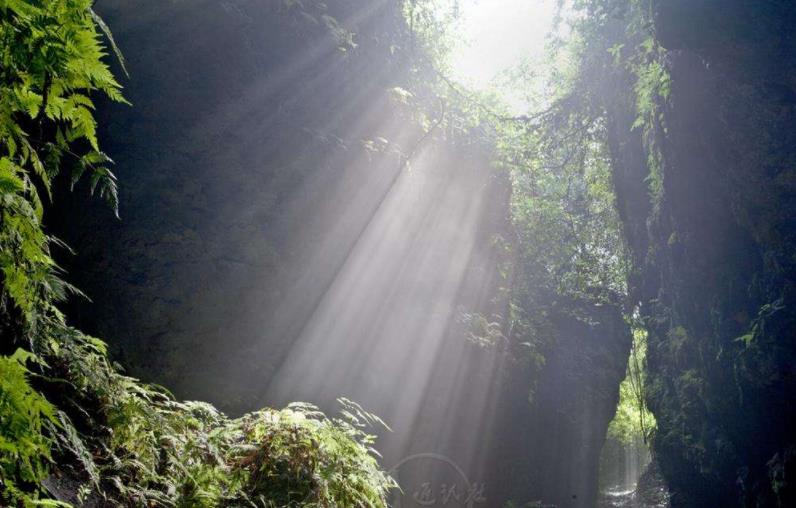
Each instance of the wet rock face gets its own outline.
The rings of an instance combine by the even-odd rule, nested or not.
[[[305,280],[304,294],[316,294],[327,281],[313,274],[311,281],[300,272],[312,245],[322,250],[319,240],[358,185],[384,189],[398,166],[397,156],[363,148],[359,139],[382,137],[399,142],[394,109],[389,107],[388,78],[400,73],[403,65],[399,55],[390,56],[388,33],[394,20],[387,5],[367,11],[372,15],[356,25],[364,39],[356,51],[344,52],[323,15],[348,16],[355,3],[332,2],[333,13],[289,8],[288,3],[249,1],[159,2],[103,0],[97,4],[126,56],[130,79],[122,81],[131,107],[101,104],[98,113],[104,150],[115,159],[121,200],[119,221],[101,204],[86,199],[86,188],[62,197],[63,205],[48,218],[53,230],[77,250],[77,257],[61,256],[73,282],[87,292],[95,304],[75,302],[68,315],[81,327],[108,340],[118,358],[132,374],[169,386],[178,396],[211,400],[227,410],[252,409],[256,393],[240,394],[246,378],[273,368],[302,319],[313,307],[312,297],[300,299],[288,311],[297,319],[275,325],[274,315],[284,304],[286,290]],[[376,203],[362,201],[362,217],[350,217],[337,239],[344,244],[355,234],[356,225]],[[270,343],[270,355],[255,362],[245,351],[255,343]],[[327,249],[326,262],[330,267],[340,262],[340,249]],[[363,112],[359,104],[367,104],[373,111]]]
[[[651,330],[648,356],[650,380],[649,402],[660,427],[654,443],[661,469],[673,491],[673,506],[792,505],[794,485],[786,479],[793,469],[796,415],[791,402],[796,394],[796,343],[792,340],[796,324],[793,251],[796,244],[796,46],[791,34],[796,12],[790,2],[671,2],[657,2],[656,32],[668,53],[672,82],[671,99],[665,110],[666,134],[658,133],[663,159],[663,193],[655,211],[642,216],[628,211],[647,198],[624,193],[620,198],[626,228],[634,232],[646,226],[647,236],[630,237],[640,275],[635,285]],[[638,184],[646,171],[625,169],[616,173],[620,194]],[[619,161],[631,160],[642,151],[637,141],[614,153]]]
[[[610,305],[597,306],[574,302],[561,302],[551,308],[551,344],[545,354],[545,362],[533,393],[529,398],[528,372],[518,369],[510,374],[514,376],[507,384],[510,388],[502,393],[498,412],[504,419],[495,448],[495,471],[490,481],[500,486],[498,491],[510,493],[509,498],[542,502],[544,506],[577,507],[593,507],[597,501],[599,461],[608,426],[615,413],[619,397],[618,388],[625,375],[631,342],[631,336],[620,309]]]
[[[618,388],[625,375],[632,337],[620,309],[609,305],[588,307],[579,310],[590,317],[585,320],[568,310],[555,317],[556,341],[548,357],[539,382],[538,401],[535,407],[538,428],[534,434],[535,456],[540,459],[537,471],[544,491],[557,506],[593,507],[597,498],[599,459],[609,423],[614,415],[618,401]]]

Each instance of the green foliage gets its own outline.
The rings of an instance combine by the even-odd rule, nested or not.
[[[513,188],[514,192],[513,213],[521,256],[525,260],[527,285],[545,289],[550,293],[575,298],[583,298],[613,301],[625,293],[625,271],[623,247],[618,218],[614,204],[610,176],[610,165],[604,144],[599,141],[599,125],[583,128],[581,133],[573,126],[562,136],[549,132],[537,133],[525,154],[512,154],[510,161],[514,168]]]
[[[5,490],[8,501],[34,504],[38,495],[39,491],[27,492],[23,490],[25,484],[37,485],[47,476],[47,467],[51,459],[51,438],[45,435],[45,428],[56,425],[55,409],[42,395],[32,388],[28,380],[29,372],[26,365],[27,361],[36,361],[36,356],[19,348],[12,356],[0,357],[0,415],[4,415],[0,419],[0,488]]]
[[[554,320],[563,313],[588,322],[590,305],[622,305],[627,295],[628,261],[613,189],[611,156],[608,145],[608,128],[603,109],[594,97],[592,85],[585,76],[595,64],[587,57],[592,50],[577,31],[568,43],[553,43],[544,69],[530,69],[527,64],[507,78],[514,87],[525,90],[535,109],[526,115],[509,116],[499,107],[480,103],[480,120],[491,125],[497,165],[509,173],[512,188],[510,248],[512,252],[510,287],[510,310],[504,318],[508,323],[503,326],[510,348],[528,360],[531,372],[539,372],[545,363],[544,356],[555,340]],[[534,391],[531,378],[531,400]]]
[[[504,284],[509,301],[501,314],[463,313],[469,340],[481,346],[499,346],[529,369],[530,399],[534,397],[534,380],[545,364],[545,355],[555,340],[555,320],[563,314],[589,322],[589,309],[604,305],[620,306],[626,303],[629,269],[620,220],[615,201],[605,108],[595,92],[595,75],[602,76],[609,56],[607,40],[594,45],[589,32],[595,30],[594,20],[606,21],[607,13],[592,12],[572,16],[572,35],[566,43],[553,36],[545,69],[531,68],[529,62],[505,77],[507,84],[531,100],[534,110],[514,117],[494,93],[474,93],[446,78],[444,59],[447,47],[444,31],[434,31],[434,22],[425,22],[431,29],[421,33],[425,44],[432,46],[430,62],[432,90],[446,104],[445,133],[458,142],[480,142],[494,153],[496,165],[507,172],[511,185],[510,224],[505,235],[508,250]],[[575,2],[574,9],[588,11],[590,2]],[[623,52],[619,45],[612,50],[617,60]],[[434,51],[434,39],[442,40]]]
[[[735,342],[740,342],[748,349],[756,345],[756,343],[761,337],[765,336],[766,322],[779,311],[785,309],[783,299],[779,298],[773,302],[762,305],[758,311],[758,316],[752,322],[748,332],[735,339]]]
[[[657,208],[663,196],[663,166],[662,155],[658,142],[658,133],[666,131],[663,107],[668,100],[671,86],[671,80],[663,61],[665,52],[656,42],[652,35],[648,35],[638,47],[637,52],[628,64],[630,71],[638,78],[635,87],[637,117],[632,128],[640,128],[648,155],[647,162],[648,175],[647,180],[653,205]]]
[[[96,134],[96,124],[92,112],[94,105],[89,96],[91,91],[98,91],[119,102],[124,102],[120,86],[103,60],[106,54],[95,22],[98,18],[92,10],[90,0],[65,0],[42,2],[15,0],[0,3],[0,10],[4,14],[0,32],[2,42],[3,90],[0,123],[0,134],[5,150],[3,158],[29,174],[20,174],[32,202],[41,203],[38,191],[32,184],[32,174],[39,178],[38,182],[48,193],[53,179],[61,170],[61,158],[66,154],[76,159],[77,179],[86,169],[91,171],[92,188],[98,188],[101,194],[116,205],[115,185],[112,174],[102,165],[110,161],[99,150]],[[80,139],[89,146],[79,155],[73,151]]]
[[[235,448],[236,467],[248,474],[244,488],[251,499],[269,507],[315,506],[322,507],[351,506],[386,507],[386,495],[390,489],[397,487],[394,481],[379,469],[376,457],[372,452],[373,437],[362,430],[363,426],[381,423],[378,418],[364,411],[357,404],[341,398],[344,409],[341,418],[328,419],[314,406],[303,403],[294,403],[280,411],[261,411],[242,417],[233,427],[239,441],[247,444]]]
[[[458,18],[458,0],[409,0],[401,3],[409,32],[408,46],[415,59],[415,64],[418,71],[423,72],[425,65],[430,65],[435,71],[447,71],[447,57],[454,43],[456,35],[455,29]]]
[[[6,0],[0,3],[0,122],[0,199],[3,220],[0,230],[0,269],[3,273],[5,293],[21,311],[32,340],[36,339],[38,323],[49,311],[48,302],[62,295],[65,286],[55,279],[55,268],[49,253],[50,239],[42,232],[41,222],[45,200],[50,197],[53,180],[67,163],[73,164],[72,183],[88,172],[92,192],[96,191],[115,207],[118,201],[114,176],[106,166],[111,160],[99,150],[90,92],[102,92],[113,100],[123,102],[119,85],[102,59],[105,55],[89,0],[66,0],[48,1]]]
[[[474,344],[483,347],[491,347],[503,345],[507,340],[503,332],[501,316],[491,316],[492,319],[480,313],[474,313],[462,312],[459,317],[459,321],[464,325],[467,335],[467,339]]]
[[[50,255],[50,247],[55,241],[44,233],[41,223],[45,201],[50,198],[52,182],[61,170],[64,156],[70,157],[75,165],[74,182],[89,171],[92,188],[116,205],[115,180],[105,164],[110,161],[98,148],[90,91],[102,92],[114,100],[123,101],[118,83],[102,60],[105,54],[95,26],[95,17],[89,0],[47,1],[8,0],[0,2],[0,190],[0,269],[2,273],[2,307],[4,312],[19,316],[23,334],[28,342],[29,350],[18,349],[11,357],[0,357],[2,405],[2,451],[0,462],[3,484],[1,498],[26,505],[39,504],[40,482],[47,474],[55,434],[65,431],[56,424],[56,409],[30,382],[26,363],[37,365],[38,370],[46,371],[48,366],[42,359],[58,347],[50,334],[64,323],[54,305],[71,287],[58,278],[58,271]]]
[[[608,432],[609,436],[626,445],[631,445],[640,441],[648,444],[656,428],[655,419],[646,404],[647,392],[646,367],[647,335],[646,331],[640,328],[635,328],[633,335],[633,343],[628,363],[626,378],[622,382],[620,386],[620,398],[616,413],[609,426]]]
[[[103,492],[111,498],[161,506],[224,506],[228,505],[279,506],[335,506],[329,499],[370,499],[361,506],[383,506],[387,491],[393,486],[392,480],[380,471],[371,449],[374,438],[361,429],[367,423],[376,423],[376,418],[364,420],[349,410],[353,405],[345,401],[343,418],[328,419],[316,409],[306,404],[295,404],[284,410],[262,410],[231,421],[210,405],[199,402],[177,402],[160,389],[143,385],[117,373],[108,363],[100,342],[76,335],[74,346],[65,348],[63,360],[75,373],[72,381],[102,402],[91,424],[94,431],[110,436],[99,441],[111,455],[82,464],[95,489],[107,485]],[[74,456],[84,455],[69,447]],[[90,401],[85,400],[80,405],[86,407]]]
[[[733,375],[739,402],[744,403],[749,396],[745,391],[753,389],[758,389],[767,385],[777,378],[777,363],[782,360],[777,358],[777,354],[766,353],[778,349],[777,334],[781,332],[782,325],[777,322],[788,312],[782,296],[773,301],[760,306],[756,317],[752,319],[746,332],[732,341],[740,347],[736,347],[733,364]]]
[[[81,491],[90,498],[103,498],[113,505],[181,507],[252,506],[386,506],[387,492],[395,486],[393,480],[379,469],[373,445],[375,438],[364,429],[382,422],[348,400],[341,400],[343,409],[339,418],[327,418],[313,406],[296,403],[281,411],[266,409],[231,420],[204,402],[177,402],[164,390],[122,375],[109,363],[103,342],[67,328],[58,339],[61,346],[50,360],[55,371],[69,370],[58,382],[70,387],[60,415],[66,429],[72,430],[58,434],[58,450],[61,457],[69,460],[83,484]],[[78,421],[91,432],[84,434],[74,431]]]
[[[265,409],[232,421],[208,404],[197,402],[179,402],[161,388],[145,384],[119,373],[108,360],[105,344],[61,323],[52,323],[49,329],[46,376],[38,376],[42,390],[34,390],[27,381],[24,360],[42,363],[31,353],[20,350],[13,356],[0,358],[0,407],[4,416],[0,430],[0,470],[3,480],[2,493],[7,499],[32,503],[41,493],[41,482],[56,462],[60,472],[83,484],[78,491],[78,504],[90,499],[114,505],[181,507],[252,506],[386,506],[387,492],[396,486],[393,480],[380,470],[373,446],[375,438],[365,429],[383,422],[345,399],[340,418],[327,418],[311,405],[296,403],[281,411]],[[50,403],[42,394],[49,393]]]

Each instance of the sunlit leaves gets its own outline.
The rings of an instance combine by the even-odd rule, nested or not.
[[[615,207],[609,162],[599,120],[575,117],[560,126],[555,124],[525,134],[527,140],[509,150],[508,146],[503,151],[505,163],[513,172],[513,215],[527,275],[533,277],[534,284],[558,294],[579,298],[613,299],[625,292],[625,269],[619,219]]]
[[[244,490],[249,498],[264,500],[270,506],[360,506],[387,507],[387,493],[398,485],[380,469],[372,445],[375,438],[364,430],[371,426],[384,424],[379,418],[346,399],[339,399],[343,407],[340,418],[328,418],[313,405],[305,403],[293,403],[281,411],[259,411],[245,416],[231,424],[232,434],[241,445],[232,448],[232,455],[239,471],[246,474]]]
[[[112,161],[99,151],[91,92],[100,92],[117,101],[123,101],[119,86],[103,59],[105,55],[89,0],[0,0],[0,186],[0,270],[2,277],[0,305],[19,313],[21,320],[19,327],[28,350],[19,349],[12,357],[0,357],[0,494],[2,501],[28,505],[64,506],[56,501],[39,499],[40,484],[46,475],[54,437],[53,430],[65,421],[57,418],[54,407],[28,383],[27,363],[34,362],[45,368],[41,357],[61,352],[63,344],[52,335],[64,325],[62,316],[53,304],[74,289],[59,278],[59,272],[50,254],[50,246],[58,242],[44,234],[42,222],[46,200],[51,199],[52,180],[65,168],[64,157],[76,170],[74,178],[89,172],[91,188],[108,199],[115,208],[117,203],[115,179],[106,166]],[[57,435],[66,435],[75,430],[70,427]]]
[[[39,152],[52,144],[59,152],[74,155],[84,141],[92,151],[99,151],[92,101],[88,95],[92,90],[102,92],[113,100],[124,102],[120,86],[103,60],[106,54],[95,25],[96,15],[90,10],[91,2],[84,0],[58,0],[41,5],[37,2],[18,0],[0,3],[0,12],[5,13],[0,24],[0,37],[4,42],[1,65],[7,71],[4,76],[0,98],[0,138],[7,149],[5,156],[15,159],[15,163],[32,171],[46,188],[61,169],[61,164],[50,164],[47,168]],[[27,189],[30,201],[41,201],[35,185]],[[54,127],[58,131],[54,139],[41,139],[42,135],[51,132]],[[109,171],[100,172],[100,177],[109,176]]]
[[[399,87],[394,87],[388,91],[392,99],[402,104],[409,104],[413,96],[411,92],[403,88]]]
[[[114,100],[123,101],[118,84],[103,59],[106,54],[95,26],[95,16],[90,10],[91,2],[87,0],[61,0],[43,3],[21,0],[0,1],[0,38],[3,42],[0,64],[4,71],[0,89],[0,186],[3,221],[0,227],[0,268],[4,275],[5,292],[22,311],[32,330],[39,315],[46,313],[48,278],[54,267],[49,254],[49,241],[40,229],[45,200],[50,198],[51,182],[66,164],[74,167],[73,184],[82,174],[89,173],[91,189],[107,199],[115,208],[118,203],[115,179],[107,166],[112,161],[99,151],[92,101],[88,95],[93,91],[102,92]]]
[[[51,459],[51,440],[43,433],[47,425],[58,425],[54,408],[42,395],[32,388],[28,380],[29,374],[26,363],[37,360],[35,355],[19,348],[13,355],[6,357],[0,355],[0,436],[0,485],[10,496],[12,500],[27,500],[31,503],[37,496],[22,492],[23,482],[38,484],[46,477],[48,464]]]
[[[633,332],[633,341],[625,378],[620,385],[620,397],[616,413],[609,426],[608,435],[627,445],[640,442],[648,443],[656,428],[656,421],[646,404],[647,388],[646,363],[647,345],[647,332],[637,327]]]

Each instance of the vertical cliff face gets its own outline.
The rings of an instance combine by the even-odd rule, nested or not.
[[[102,104],[98,112],[106,151],[115,159],[121,199],[119,221],[99,203],[86,203],[85,188],[64,196],[65,206],[50,216],[56,232],[78,251],[75,257],[63,257],[72,281],[87,292],[97,305],[76,303],[69,317],[91,332],[108,339],[119,360],[134,374],[167,385],[179,395],[210,400],[233,412],[258,406],[257,394],[247,379],[258,378],[257,390],[262,392],[262,372],[270,372],[317,303],[317,298],[375,207],[401,165],[397,150],[419,136],[418,129],[402,130],[401,112],[392,105],[389,89],[406,68],[404,55],[389,48],[402,22],[393,5],[373,6],[362,11],[356,2],[334,2],[329,9],[310,1],[305,8],[286,2],[121,2],[108,0],[97,3],[126,56],[130,77],[124,84],[131,108]],[[332,15],[345,20],[358,32],[357,47]],[[270,354],[253,358],[251,346],[267,342]]]
[[[654,138],[660,151],[662,192],[650,199],[644,187],[650,173],[640,135],[631,131],[631,107],[617,100],[612,109],[614,174],[620,208],[637,269],[634,284],[650,329],[648,360],[650,382],[648,400],[660,426],[654,444],[660,466],[673,491],[675,506],[791,505],[794,498],[793,476],[796,414],[791,402],[796,394],[794,328],[796,321],[794,285],[796,217],[796,49],[792,31],[796,13],[790,2],[671,2],[656,3],[655,34],[666,51],[672,89]]]
[[[496,472],[502,489],[516,499],[539,501],[546,505],[575,508],[589,508],[595,506],[598,494],[599,459],[609,423],[614,416],[618,400],[618,388],[625,375],[631,340],[630,331],[619,308],[609,305],[594,305],[568,301],[554,305],[551,311],[549,334],[552,343],[545,355],[545,363],[538,377],[535,389],[529,400],[527,372],[514,372],[515,378],[501,398],[504,406],[500,412],[506,418],[504,434],[517,436],[504,439],[498,451],[502,459],[495,461],[499,468]]]

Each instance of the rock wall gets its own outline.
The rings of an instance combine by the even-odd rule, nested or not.
[[[622,216],[637,270],[633,284],[650,330],[648,356],[649,404],[660,426],[653,444],[660,467],[673,492],[672,506],[788,506],[793,504],[794,408],[795,380],[794,234],[796,230],[796,59],[792,30],[796,12],[791,2],[655,1],[655,35],[665,51],[673,88],[654,137],[661,154],[662,194],[651,200],[645,186],[650,172],[640,134],[632,129],[632,105],[617,99],[611,111],[615,179]]]
[[[503,419],[499,435],[505,435],[495,448],[493,480],[515,501],[538,502],[545,506],[592,508],[597,503],[600,457],[608,426],[614,415],[619,398],[619,386],[625,375],[631,342],[630,331],[619,308],[609,305],[596,306],[589,304],[562,301],[552,306],[550,314],[550,347],[545,353],[545,363],[536,381],[536,389],[530,394],[528,378],[534,377],[529,366],[521,367],[511,372],[497,412]]]
[[[78,251],[76,256],[61,255],[74,283],[85,290],[94,303],[75,301],[68,315],[83,328],[107,339],[121,362],[134,374],[170,387],[178,396],[210,400],[234,412],[254,407],[254,394],[241,394],[245,380],[277,364],[347,252],[398,171],[401,160],[391,146],[362,142],[382,138],[409,148],[419,131],[402,129],[402,120],[387,92],[406,66],[400,55],[390,56],[395,6],[374,6],[354,16],[355,4],[335,1],[332,12],[308,3],[306,9],[275,1],[131,2],[104,0],[97,4],[125,54],[130,77],[123,84],[132,107],[101,104],[98,113],[105,150],[115,158],[121,200],[119,221],[100,203],[87,200],[85,187],[64,195],[65,205],[47,217],[54,230]],[[359,31],[360,43],[355,49],[336,36],[339,28],[327,15],[339,16]],[[262,341],[270,345],[267,364],[246,354],[249,346]],[[372,190],[367,196],[356,192],[362,186]],[[335,227],[335,239],[324,238]]]

